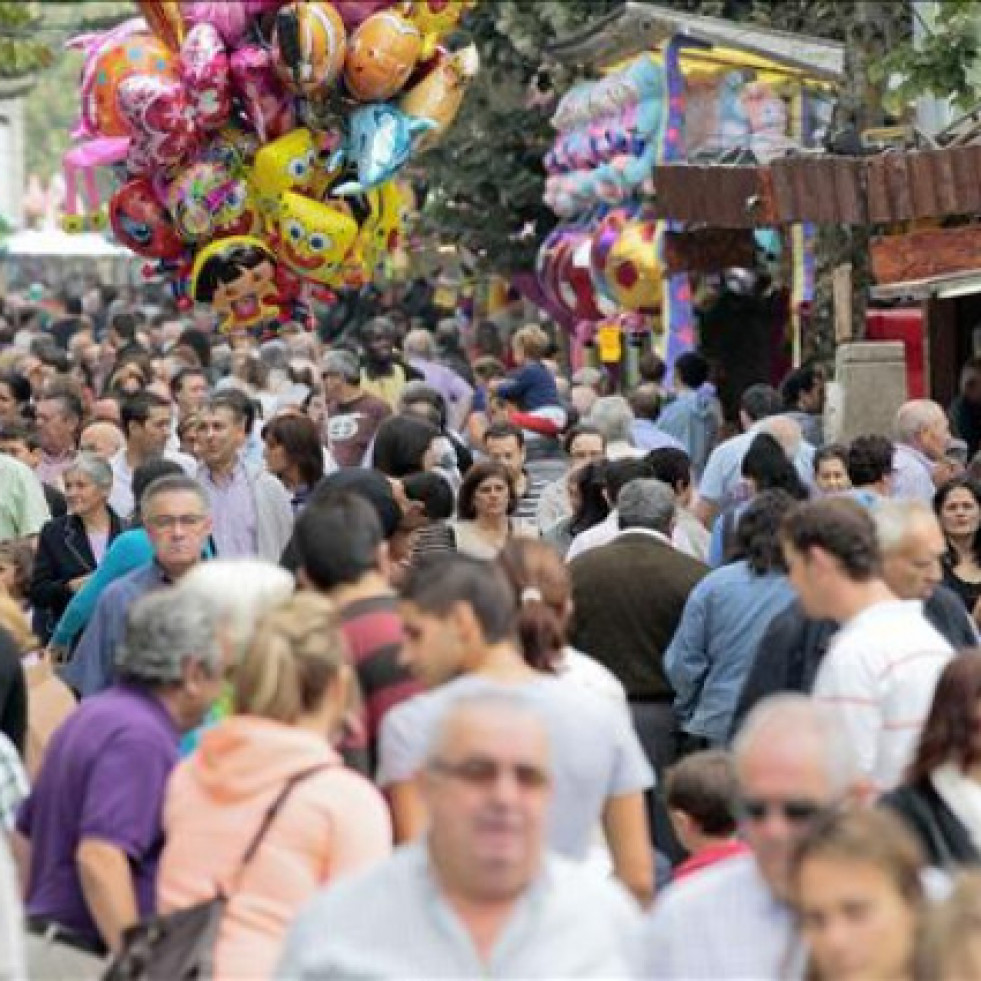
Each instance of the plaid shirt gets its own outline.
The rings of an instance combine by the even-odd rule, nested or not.
[[[8,832],[14,831],[17,811],[29,792],[27,776],[22,762],[15,746],[5,734],[0,731],[0,828]]]

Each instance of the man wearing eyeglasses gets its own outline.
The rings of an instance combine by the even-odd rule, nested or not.
[[[206,494],[199,484],[190,477],[176,475],[157,479],[145,491],[141,504],[144,526],[154,551],[154,561],[120,578],[105,589],[69,663],[62,672],[64,680],[84,698],[108,688],[112,682],[114,652],[123,634],[127,611],[136,599],[150,592],[173,584],[198,563],[211,533],[211,521]]]
[[[337,978],[538,977],[607,978],[633,976],[639,913],[622,888],[571,862],[547,853],[545,843],[551,776],[547,730],[528,703],[514,694],[495,692],[461,698],[442,718],[429,749],[420,783],[430,818],[426,840],[399,848],[393,857],[360,877],[343,882],[319,896],[293,924],[276,976],[297,981]]]
[[[762,702],[750,713],[734,744],[742,833],[752,853],[721,863],[668,888],[646,923],[643,945],[646,978],[679,981],[746,981],[768,981],[802,976],[801,956],[790,899],[790,865],[794,850],[815,819],[856,792],[858,782],[849,745],[828,709],[798,694],[780,694]]]

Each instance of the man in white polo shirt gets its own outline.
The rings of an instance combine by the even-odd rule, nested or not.
[[[952,655],[953,648],[925,618],[920,600],[899,600],[881,578],[881,555],[872,518],[866,508],[846,498],[828,498],[801,505],[787,519],[781,532],[791,580],[809,617],[835,620],[843,626],[835,636],[817,674],[812,696],[831,707],[850,740],[861,772],[873,790],[880,793],[896,786],[910,761],[931,702],[939,674]]]

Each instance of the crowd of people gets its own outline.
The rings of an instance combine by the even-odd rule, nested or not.
[[[842,446],[823,439],[824,372],[812,364],[741,394],[737,426],[724,418],[706,359],[695,350],[677,358],[670,379],[656,355],[641,358],[641,381],[622,394],[600,368],[563,369],[548,329],[523,325],[491,354],[455,320],[433,324],[373,315],[332,341],[287,324],[274,340],[214,334],[209,318],[86,295],[27,309],[7,300],[0,350],[0,980],[172,976],[260,979],[530,977],[959,981],[981,971],[981,677],[981,470],[969,462],[981,439],[981,365],[966,365],[961,394],[949,411],[924,398],[901,406],[892,433],[868,433]]]

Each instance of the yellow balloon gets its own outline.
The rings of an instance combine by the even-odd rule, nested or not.
[[[429,0],[405,0],[396,8],[401,15],[418,29],[423,38],[423,47],[421,56],[423,60],[430,58],[435,52],[439,40],[456,26],[466,11],[470,8],[476,6],[476,0],[437,0],[436,4]]]
[[[475,77],[479,68],[479,58],[476,46],[472,44],[444,58],[414,86],[403,95],[400,101],[400,108],[410,116],[429,119],[436,123],[436,128],[420,136],[417,143],[417,149],[424,149],[437,143],[455,119],[462,103],[468,82]]]
[[[614,300],[625,309],[645,313],[655,313],[659,311],[662,303],[665,272],[657,257],[656,242],[656,222],[648,220],[631,220],[624,227],[611,248],[604,278],[608,290]]]
[[[318,157],[312,133],[309,129],[299,128],[289,132],[259,149],[255,156],[250,182],[253,197],[261,209],[272,217],[276,215],[282,194],[288,190],[307,195],[315,195],[321,175],[318,171]]]
[[[325,204],[291,191],[285,191],[281,196],[275,226],[276,253],[281,262],[302,278],[329,285],[335,283],[335,277],[352,248],[358,233],[358,225],[345,208],[338,205]]]

